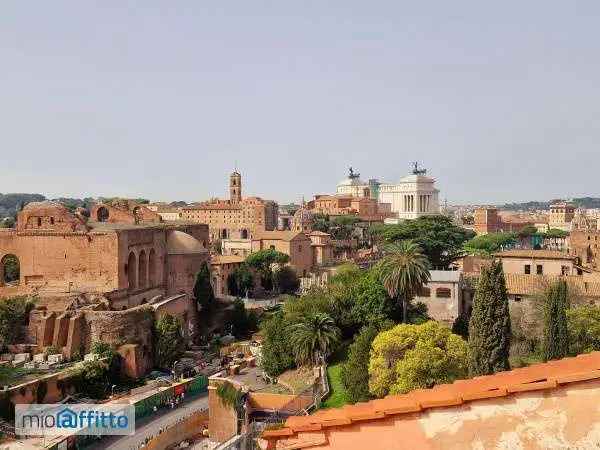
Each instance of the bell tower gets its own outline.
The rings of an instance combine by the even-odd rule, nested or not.
[[[242,181],[240,172],[234,171],[230,176],[230,181],[229,185],[230,189],[230,200],[232,204],[237,204],[241,202],[242,198]]]

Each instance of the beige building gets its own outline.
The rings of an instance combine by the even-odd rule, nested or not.
[[[309,234],[311,242],[313,257],[313,266],[324,266],[330,264],[333,260],[333,248],[331,240],[331,235],[320,231],[314,231]]]
[[[575,215],[575,206],[571,204],[564,202],[558,202],[560,203],[555,203],[550,206],[550,212],[548,224],[550,229],[560,229],[566,231],[571,231],[571,223]]]
[[[397,184],[386,184],[382,183],[379,187],[379,202],[391,204],[391,212],[397,215],[398,220],[414,219],[424,216],[440,214],[439,201],[439,191],[435,186],[435,179],[425,176],[426,172],[424,169],[419,169],[415,166],[413,173],[404,177]],[[385,221],[392,222],[392,218]]]
[[[549,250],[508,250],[494,254],[502,261],[503,269],[505,274],[546,275],[581,275],[582,271],[576,266],[577,258],[562,252]]]
[[[354,172],[351,167],[349,170],[349,175],[337,185],[336,190],[337,195],[354,197],[363,198],[367,198],[372,197],[371,186],[367,183],[363,182],[360,178],[360,174]]]
[[[252,241],[249,239],[221,239],[221,253],[224,255],[229,255],[247,257],[252,251]]]
[[[254,235],[251,242],[252,248],[252,252],[269,249],[273,249],[290,256],[290,265],[296,272],[300,276],[306,276],[311,270],[313,266],[313,256],[312,241],[307,235],[302,232],[286,231],[265,231]]]
[[[431,278],[423,287],[414,299],[415,302],[422,302],[428,307],[428,315],[435,320],[451,325],[458,316],[462,314],[468,314],[472,303],[471,291],[465,289],[463,274],[461,271],[450,271],[432,270],[430,273]]]
[[[258,232],[275,230],[277,226],[278,205],[274,201],[264,200],[258,197],[242,198],[242,178],[240,173],[234,171],[230,176],[229,186],[230,192],[230,200],[223,200],[217,199],[201,203],[199,205],[182,208],[182,219],[208,224],[211,240],[226,239],[250,239]]]
[[[244,262],[245,258],[241,256],[231,255],[217,255],[212,257],[210,262],[211,268],[211,279],[214,292],[216,297],[223,297],[229,295],[228,284],[228,277]]]

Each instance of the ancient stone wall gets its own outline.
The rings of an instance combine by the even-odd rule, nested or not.
[[[115,233],[76,233],[30,232],[16,233],[0,233],[0,260],[6,255],[12,254],[18,258],[20,267],[20,284],[16,287],[0,286],[0,297],[14,294],[15,289],[18,293],[31,293],[42,292],[47,293],[70,292],[106,292],[118,288],[117,237]]]
[[[144,305],[121,311],[92,311],[86,310],[81,312],[85,319],[85,330],[86,332],[84,344],[87,351],[90,347],[91,343],[96,341],[108,343],[116,347],[126,344],[137,344],[142,346],[145,355],[151,357],[152,353],[152,345],[153,311],[149,305]]]

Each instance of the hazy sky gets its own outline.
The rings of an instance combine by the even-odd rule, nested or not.
[[[408,172],[411,160],[421,161],[436,179],[442,197],[451,202],[497,202],[600,194],[600,2],[571,0],[509,1],[287,1],[228,0],[160,1],[46,1],[3,0],[0,11],[0,192],[39,192],[51,196],[141,196],[156,200],[198,200],[226,193],[228,175],[235,163],[243,174],[245,192],[284,202],[333,191],[351,164],[367,178],[395,181]]]

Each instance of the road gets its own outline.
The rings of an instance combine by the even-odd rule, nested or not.
[[[186,400],[174,409],[164,409],[156,415],[152,415],[136,421],[136,428],[134,436],[107,436],[88,448],[94,450],[137,450],[145,439],[157,435],[160,430],[172,425],[181,419],[188,416],[197,411],[208,409],[208,396],[206,393],[192,399]]]

